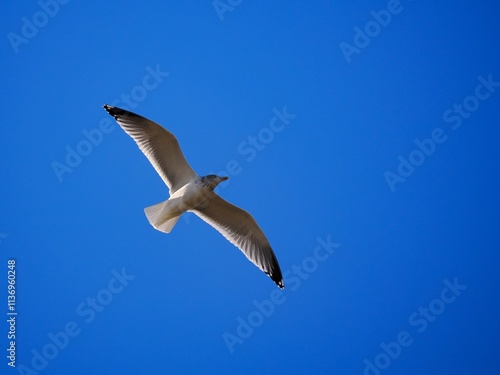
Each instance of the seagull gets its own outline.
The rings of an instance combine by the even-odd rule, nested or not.
[[[253,217],[246,211],[226,201],[213,191],[219,183],[229,178],[211,174],[201,177],[194,171],[186,160],[174,135],[158,124],[148,119],[127,110],[105,104],[104,109],[114,118],[125,132],[130,135],[147,158],[168,187],[170,196],[167,200],[144,209],[146,216],[153,227],[161,232],[170,233],[182,214],[186,211],[194,213],[217,230],[230,242],[242,251],[247,258],[274,281],[280,289],[285,288],[281,270],[276,257],[265,235]]]

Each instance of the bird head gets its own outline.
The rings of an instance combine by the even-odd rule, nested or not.
[[[230,177],[224,176],[219,176],[211,174],[203,177],[201,178],[203,185],[207,186],[212,190],[214,190],[217,185],[223,181],[227,180]]]

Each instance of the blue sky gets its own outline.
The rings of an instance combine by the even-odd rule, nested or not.
[[[2,324],[0,340],[5,355],[11,345],[7,333],[8,259],[16,261],[15,369],[2,355],[1,374],[130,374],[145,373],[192,374],[251,374],[273,372],[292,374],[350,374],[498,373],[499,195],[500,90],[498,4],[493,1],[456,1],[452,5],[425,1],[290,1],[116,2],[43,0],[5,5],[1,16],[2,106],[0,232],[0,285]],[[285,275],[286,289],[282,292],[214,229],[188,213],[168,236],[153,229],[142,210],[167,198],[168,190],[136,145],[102,109],[104,103],[125,107],[162,124],[176,135],[187,158],[198,174],[221,173],[231,177],[218,188],[222,197],[252,213],[269,238]]]

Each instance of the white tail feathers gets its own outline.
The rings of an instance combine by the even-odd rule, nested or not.
[[[180,217],[180,215],[172,216],[172,210],[170,209],[168,200],[146,208],[145,207],[144,211],[151,225],[156,229],[162,232],[166,233],[170,233]]]

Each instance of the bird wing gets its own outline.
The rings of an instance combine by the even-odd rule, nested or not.
[[[264,272],[283,290],[284,284],[281,271],[276,257],[266,237],[253,217],[247,212],[233,205],[214,193],[208,204],[200,206],[192,210],[198,216],[217,230],[228,240],[242,251],[248,259]]]
[[[108,105],[104,105],[105,110],[112,115],[124,131],[131,136],[166,184],[169,188],[171,194],[187,183],[198,177],[186,160],[181,150],[178,142],[175,136],[158,124],[141,116],[126,110]]]

